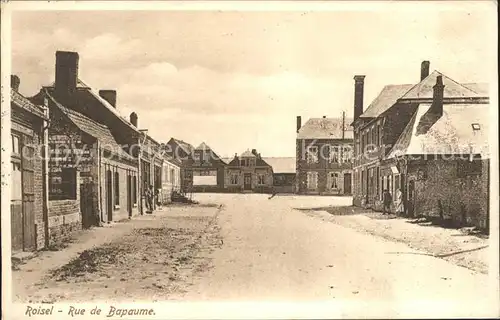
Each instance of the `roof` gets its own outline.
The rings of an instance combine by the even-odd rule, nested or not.
[[[262,159],[269,164],[273,169],[274,174],[275,173],[296,173],[296,158],[294,157],[266,157]]]
[[[255,155],[248,149],[240,155],[240,158],[254,158],[257,156]]]
[[[176,139],[177,138],[172,138],[172,140],[178,144],[187,154],[191,154],[191,153],[195,148],[190,144],[182,140]]]
[[[482,96],[465,86],[453,80],[440,72],[435,70],[419,83],[415,85],[405,94],[400,99],[433,99],[433,88],[436,83],[437,76],[441,75],[443,80],[444,88],[444,97],[449,98],[457,98],[480,97]]]
[[[311,118],[301,127],[297,135],[297,139],[342,139],[342,118]],[[344,139],[353,139],[353,131],[349,124],[352,123],[353,119],[347,118],[344,121]]]
[[[399,99],[415,85],[409,84],[403,84],[401,85],[386,85],[375,99],[371,103],[360,117],[367,118],[375,118],[379,116],[393,106],[397,101]]]
[[[194,150],[198,150],[209,151],[212,149],[204,142],[203,142]]]
[[[480,154],[484,157],[487,157],[488,138],[489,128],[489,104],[445,104],[443,107],[443,115],[437,119],[427,112],[432,104],[421,104],[399,138],[393,148],[389,153],[388,158],[392,158],[404,155],[443,154],[470,154],[468,153]],[[472,127],[473,124],[479,124],[480,130],[474,131]]]
[[[80,113],[66,107],[57,102],[50,94],[47,94],[48,97],[61,112],[66,115],[71,122],[80,130],[93,137],[99,141],[102,148],[125,159],[131,160],[135,160],[135,158],[125,152],[122,148],[116,141],[108,127],[93,120]]]
[[[10,94],[11,98],[11,102],[26,111],[39,117],[43,119],[48,119],[47,118],[43,110],[40,106],[38,106],[33,103],[28,99],[15,90],[11,89]]]
[[[462,85],[468,88],[477,93],[481,96],[485,97],[489,97],[489,95],[490,87],[488,83],[464,83]]]
[[[108,101],[103,98],[89,86],[84,82],[80,79],[77,79],[77,86],[78,92],[83,92],[88,93],[102,105],[110,111],[126,125],[133,130],[138,133],[140,131],[134,126],[124,117],[120,113],[117,109],[111,105]],[[53,89],[55,87],[55,83],[52,83],[51,85],[43,88]]]

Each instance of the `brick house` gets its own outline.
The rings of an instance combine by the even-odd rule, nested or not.
[[[404,157],[406,151],[400,151],[404,154],[402,160],[394,156],[396,148],[401,149],[404,144],[411,140],[412,134],[426,136],[421,132],[417,133],[412,131],[409,126],[413,127],[419,112],[436,102],[435,94],[437,89],[442,86],[441,99],[445,105],[462,105],[449,111],[454,114],[465,108],[468,104],[484,104],[487,99],[487,94],[484,89],[484,84],[471,83],[467,84],[460,84],[437,71],[429,72],[430,63],[425,61],[421,63],[420,74],[420,82],[416,84],[391,85],[385,86],[381,92],[363,113],[363,94],[364,76],[355,76],[354,123],[353,121],[355,146],[354,175],[354,190],[353,201],[354,205],[380,210],[382,206],[382,190],[387,189],[394,195],[396,190],[400,189],[403,193],[403,201],[406,214],[413,215],[416,211],[415,195],[415,183],[409,174],[414,169],[428,162],[421,159],[415,162],[404,162],[409,159]],[[441,176],[441,188],[445,188],[443,181],[450,179],[454,181],[456,177],[452,175],[445,178],[440,174],[445,174],[446,170],[442,169],[437,176]],[[436,113],[430,112],[425,119],[437,119]],[[424,156],[427,160],[432,156],[423,151],[422,155],[410,154],[417,157]],[[451,132],[456,124],[445,121],[448,128]],[[434,128],[442,134],[447,131],[438,126]],[[429,162],[429,166],[436,165],[440,162]],[[432,194],[425,194],[429,199],[433,199]],[[439,156],[440,151],[436,151]]]
[[[432,101],[420,104],[400,137],[386,158],[385,167],[394,166],[399,176],[405,176],[405,201],[406,213],[410,216],[436,216],[451,220],[458,225],[473,225],[484,230],[489,229],[489,155],[488,148],[489,100],[484,92],[477,90],[471,93],[467,87],[463,87],[455,82],[443,81],[444,75],[439,74],[422,85],[429,87],[430,81],[435,79]],[[447,96],[444,83],[454,86],[455,97]]]
[[[188,168],[187,172],[186,169],[189,164],[189,160],[195,148],[190,144],[184,141],[172,137],[165,145],[165,154],[181,162],[180,173],[181,177],[180,184],[181,190],[185,192],[190,185],[192,181],[192,173]]]
[[[44,127],[46,127],[48,118],[46,108],[35,104],[19,93],[20,79],[12,74],[10,95],[11,103],[10,111],[11,119],[11,172],[11,244],[12,252],[36,250],[45,247],[49,244],[47,213],[48,209],[46,205],[45,195],[47,186],[44,177],[46,170],[45,151],[46,137]]]
[[[352,175],[352,162],[353,132],[349,127],[350,119],[338,118],[311,118],[301,127],[301,117],[297,116],[297,123],[296,154],[296,189],[299,194],[344,195],[351,195]]]
[[[271,193],[273,189],[273,169],[261,156],[259,152],[258,154],[255,148],[251,150],[247,150],[239,156],[235,154],[234,158],[227,164],[225,172],[224,189],[229,192],[246,192],[267,193]]]
[[[192,192],[207,192],[222,191],[224,188],[224,177],[226,164],[207,144],[203,142],[196,148],[192,150],[191,154],[183,163],[185,170],[185,180],[188,186],[192,186]]]
[[[126,219],[138,214],[138,196],[140,192],[140,173],[137,159],[140,153],[139,144],[141,134],[135,126],[120,115],[116,108],[116,90],[103,90],[96,92],[78,77],[79,63],[78,53],[72,52],[56,51],[55,83],[42,88],[39,94],[33,98],[36,100],[49,98],[55,108],[63,114],[62,119],[69,120],[70,127],[82,134],[75,137],[75,151],[88,155],[79,158],[90,158],[94,165],[89,165],[82,169],[83,178],[78,189],[85,190],[85,197],[80,201],[86,205],[82,210],[94,210],[98,207],[98,219],[102,222],[107,222]],[[57,138],[61,136],[54,125],[53,130],[53,136]],[[79,137],[85,136],[85,141]]]
[[[163,204],[170,203],[171,199],[172,192],[180,192],[180,182],[181,178],[180,171],[181,164],[179,160],[174,159],[168,156],[164,156],[164,159],[162,167],[162,189],[160,202]]]

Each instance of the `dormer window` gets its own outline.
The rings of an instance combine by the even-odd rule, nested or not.
[[[472,123],[472,127],[473,131],[480,131],[481,129],[481,127],[479,123]]]

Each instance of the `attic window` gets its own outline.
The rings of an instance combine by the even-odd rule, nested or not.
[[[480,124],[478,123],[472,123],[472,127],[473,131],[477,131],[481,130]]]

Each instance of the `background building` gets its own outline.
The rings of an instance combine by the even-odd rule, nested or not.
[[[311,118],[301,127],[301,117],[297,116],[296,160],[297,165],[296,172],[297,193],[301,194],[312,194],[349,195],[352,191],[352,176],[353,132],[349,127],[351,119],[342,118]]]

